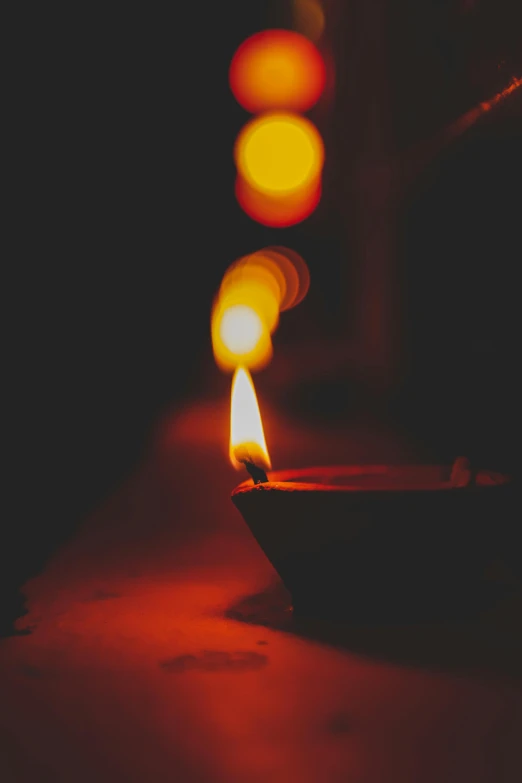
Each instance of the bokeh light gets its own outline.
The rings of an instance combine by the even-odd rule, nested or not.
[[[211,335],[214,354],[218,366],[225,371],[231,371],[240,365],[258,371],[269,362],[273,353],[271,336],[278,324],[280,311],[293,307],[303,299],[309,287],[309,273],[304,260],[295,252],[283,247],[269,247],[238,260],[231,265],[225,274],[213,306],[211,320]]]
[[[255,271],[249,270],[249,274],[244,274],[240,278],[229,281],[225,278],[220,291],[220,302],[223,308],[227,310],[243,305],[248,305],[259,317],[262,322],[272,333],[277,326],[279,315],[280,292],[271,286],[269,281],[264,279]]]
[[[271,246],[255,253],[255,258],[265,263],[272,260],[278,267],[285,280],[286,289],[281,301],[280,310],[284,311],[299,305],[307,295],[310,285],[310,273],[307,265],[303,258],[294,250],[283,246]]]
[[[250,186],[242,177],[238,175],[235,186],[235,192],[238,203],[244,212],[257,222],[263,225],[276,228],[284,228],[298,224],[310,216],[318,206],[321,196],[321,179],[293,193],[280,195],[272,195],[261,192]]]
[[[310,40],[296,32],[277,29],[264,31],[253,35],[243,42],[236,52],[232,60],[229,73],[229,83],[236,100],[248,111],[254,113],[280,109],[299,112],[305,112],[317,102],[325,86],[326,70],[321,54]]]
[[[298,115],[280,112],[263,115],[249,122],[241,131],[236,141],[234,152],[238,173],[247,185],[258,192],[273,196],[290,195],[309,188],[319,180],[324,160],[324,146],[320,133],[310,121]]]
[[[213,308],[211,320],[211,335],[213,351],[216,363],[225,372],[231,372],[240,364],[253,370],[260,370],[269,363],[272,357],[273,350],[270,330],[258,312],[248,304],[228,306],[221,301],[218,295]]]
[[[236,305],[225,309],[220,324],[220,338],[224,344],[232,353],[242,355],[247,354],[254,350],[261,338],[264,327],[261,319],[255,310],[245,305]]]
[[[287,287],[285,276],[277,262],[264,257],[260,254],[256,253],[240,259],[230,266],[223,279],[220,289],[220,301],[227,307],[236,302],[247,303],[258,312],[262,313],[263,320],[271,331],[277,326],[281,300],[286,297]]]

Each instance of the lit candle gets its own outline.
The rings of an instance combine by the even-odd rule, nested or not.
[[[232,500],[292,596],[295,611],[304,615],[355,619],[360,621],[425,619],[433,616],[446,618],[469,608],[484,586],[484,572],[494,553],[495,536],[511,502],[509,477],[488,471],[467,471],[462,459],[453,472],[451,466],[431,465],[375,465],[323,467],[272,472],[259,478],[271,466],[252,379],[243,368],[235,373],[231,402],[230,459],[237,469],[246,464],[255,480],[242,482],[232,493]],[[462,479],[468,472],[475,480]]]

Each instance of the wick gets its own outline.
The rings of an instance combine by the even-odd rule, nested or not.
[[[268,482],[268,478],[264,470],[256,465],[253,461],[248,451],[243,446],[235,450],[235,458],[244,465],[246,469],[252,478],[255,485]]]
[[[264,470],[260,468],[253,463],[247,460],[239,460],[244,464],[246,469],[252,478],[255,485],[268,482],[268,478]]]

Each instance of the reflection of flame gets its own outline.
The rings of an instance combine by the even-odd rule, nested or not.
[[[261,417],[253,382],[248,370],[239,366],[236,371],[232,382],[231,401],[230,438],[230,459],[233,465],[238,469],[242,468],[242,463],[236,458],[238,451],[248,454],[249,460],[259,467],[269,469],[271,465],[265,439]]]

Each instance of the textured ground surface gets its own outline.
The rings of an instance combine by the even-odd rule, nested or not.
[[[379,647],[386,630],[371,639],[375,654],[329,644],[313,633],[306,637],[287,623],[281,591],[264,590],[274,582],[274,574],[228,497],[238,478],[226,462],[226,411],[202,404],[165,423],[141,470],[106,504],[28,587],[29,613],[20,623],[32,633],[0,642],[0,779],[5,783],[68,783],[165,781],[223,783],[482,783],[518,783],[522,778],[522,681],[493,659],[479,669],[465,657],[455,666],[447,644],[445,661],[407,663]],[[268,415],[267,437],[275,466],[363,460],[379,454],[381,460],[408,458],[408,449],[389,436],[329,435],[291,431]]]

